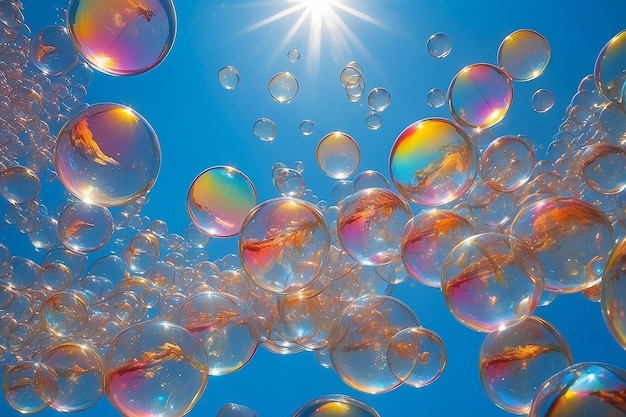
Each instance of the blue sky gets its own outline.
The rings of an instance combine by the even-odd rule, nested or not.
[[[371,168],[389,177],[387,156],[398,134],[412,122],[428,117],[451,117],[446,106],[435,110],[427,105],[426,94],[432,87],[446,90],[453,76],[464,66],[475,63],[496,63],[497,48],[506,35],[523,27],[542,33],[551,45],[552,58],[544,74],[531,82],[515,83],[513,103],[504,121],[491,129],[495,137],[505,134],[524,134],[532,139],[539,159],[545,158],[545,150],[566,114],[565,110],[583,77],[591,73],[599,51],[609,39],[623,29],[624,2],[608,0],[598,7],[582,1],[526,1],[509,5],[493,0],[432,2],[401,0],[345,0],[333,9],[342,25],[333,27],[326,21],[319,32],[309,17],[296,26],[303,11],[282,15],[295,4],[286,0],[245,0],[223,1],[177,1],[178,31],[172,51],[162,64],[145,74],[131,77],[114,77],[95,72],[85,100],[88,104],[114,102],[128,105],[142,114],[158,133],[162,154],[161,172],[141,214],[167,222],[170,231],[181,234],[190,221],[184,207],[188,187],[198,173],[214,165],[231,165],[245,172],[255,184],[260,202],[278,195],[271,182],[271,166],[278,161],[290,166],[296,161],[304,161],[307,185],[321,199],[332,202],[332,181],[315,164],[315,147],[325,134],[339,129],[351,135],[360,145],[362,157],[357,173]],[[350,395],[374,407],[384,417],[412,415],[509,415],[492,404],[479,386],[478,353],[484,335],[466,328],[449,314],[439,290],[409,280],[395,288],[392,294],[410,306],[424,326],[439,333],[447,348],[449,362],[442,376],[431,385],[420,389],[401,387],[389,393],[373,396],[348,388],[333,371],[319,366],[312,351],[282,357],[260,348],[248,365],[234,374],[210,378],[206,390],[190,416],[213,416],[227,401],[248,405],[261,417],[288,416],[305,403],[320,396],[337,393]],[[535,312],[555,325],[569,341],[575,362],[600,361],[626,368],[626,355],[606,330],[598,304],[587,301],[581,294],[559,296],[552,304]],[[391,92],[391,104],[382,114],[382,127],[375,131],[367,129],[364,119],[369,110],[365,99],[350,104],[339,82],[339,74],[346,63],[355,60],[364,67],[365,93],[379,86]],[[267,81],[279,71],[290,71],[299,79],[300,91],[294,101],[286,105],[273,102],[267,91]],[[58,21],[52,4],[63,6],[64,2],[43,3],[38,0],[24,0],[24,15],[33,32]],[[15,255],[30,256],[39,263],[42,253],[33,253],[25,238],[11,225],[0,232],[0,239]],[[426,51],[426,40],[434,32],[446,32],[454,42],[451,55],[438,61]],[[278,127],[276,139],[270,143],[259,141],[252,133],[253,122],[261,117],[270,117]],[[550,89],[557,99],[553,108],[543,115],[532,110],[531,95],[539,88]],[[238,69],[242,80],[236,90],[226,91],[217,81],[217,71],[228,64]],[[211,260],[236,251],[237,239],[212,239],[207,248]],[[117,415],[105,398],[81,415]],[[315,121],[315,133],[305,138],[297,127],[303,118]],[[298,47],[302,56],[296,64],[287,61],[287,50]],[[0,416],[19,415],[0,402]],[[58,413],[48,410],[40,415],[52,416]]]

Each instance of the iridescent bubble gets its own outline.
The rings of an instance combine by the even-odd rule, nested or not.
[[[626,272],[624,267],[626,259],[626,239],[621,239],[612,250],[607,263],[601,282],[601,305],[603,317],[608,329],[619,345],[626,349]]]
[[[292,48],[287,51],[287,57],[288,61],[292,63],[296,63],[300,58],[300,52],[298,49]]]
[[[382,125],[382,117],[378,112],[372,111],[367,114],[365,118],[365,122],[367,127],[372,130],[376,130],[380,128]]]
[[[305,404],[292,414],[292,417],[333,417],[337,416],[354,417],[381,417],[372,407],[364,403],[346,395],[335,394],[318,398]]]
[[[457,320],[471,329],[484,332],[494,331],[520,322],[532,314],[544,289],[544,279],[543,270],[540,260],[530,248],[521,241],[512,237],[496,233],[484,233],[467,238],[452,249],[446,258],[442,268],[441,287],[444,298],[449,310]]]
[[[516,136],[503,136],[492,141],[482,154],[480,161],[480,175],[484,182],[496,191],[505,192],[511,192],[516,190],[526,183],[531,177],[535,164],[535,154],[532,146],[524,137]]]
[[[105,207],[98,206],[82,202],[77,202],[66,207],[60,215],[58,220],[59,236],[64,245],[75,251],[82,252],[89,252],[97,250],[104,246],[109,240],[113,232],[113,220],[109,210]]]
[[[610,251],[613,246],[614,239],[611,225],[603,212],[593,205],[578,199],[563,197],[552,197],[537,201],[521,209],[513,221],[510,230],[511,235],[523,241],[535,252],[542,262],[545,273],[545,288],[551,291],[568,293],[577,292],[596,284],[600,280]]]
[[[514,32],[507,36],[502,42],[498,50],[498,65],[515,81],[527,81],[535,79],[543,73],[549,62],[551,54],[551,49],[546,39],[539,33],[532,30],[522,29]]]
[[[256,284],[273,293],[292,293],[304,288],[316,280],[322,272],[325,260],[329,250],[330,236],[326,223],[322,215],[316,207],[305,201],[282,197],[266,201],[253,209],[245,219],[239,235],[239,254],[244,270]]]
[[[306,188],[306,183],[304,178],[300,172],[291,168],[283,167],[285,168],[279,168],[273,171],[272,175],[272,179],[277,191],[283,196],[286,197],[300,198],[304,195]]]
[[[448,90],[449,108],[456,121],[465,126],[482,129],[491,127],[500,122],[505,116],[511,104],[513,96],[513,88],[511,80],[504,71],[490,64],[473,64],[462,69],[453,79]]]
[[[158,138],[149,123],[138,113],[132,109],[121,105],[107,103],[92,105],[72,117],[59,132],[54,153],[54,164],[60,180],[67,190],[85,202],[105,206],[117,206],[127,204],[136,200],[147,193],[155,182],[160,168],[161,154]]]
[[[61,337],[69,337],[76,336],[86,328],[88,323],[90,314],[87,306],[84,300],[76,294],[71,292],[57,292],[44,299],[41,305],[40,314],[42,327],[53,335]]]
[[[239,84],[240,80],[240,76],[238,70],[232,66],[226,66],[221,68],[218,72],[218,80],[224,89],[228,90],[232,90],[236,88]]]
[[[296,97],[299,91],[299,84],[295,76],[289,72],[280,72],[271,78],[268,84],[268,90],[271,97],[276,101],[280,103],[289,103]]]
[[[408,204],[393,192],[387,189],[375,188],[368,188],[355,193],[343,201],[337,222],[337,232],[339,240],[344,250],[354,259],[364,265],[375,266],[388,264],[400,258],[400,239],[403,228],[412,215]]]
[[[314,131],[315,126],[314,122],[308,119],[306,119],[301,121],[299,125],[299,129],[302,134],[302,135],[307,136],[311,135]]]
[[[204,391],[208,377],[208,362],[207,353],[202,343],[188,331],[178,325],[162,320],[153,320],[134,325],[118,334],[111,343],[102,364],[104,389],[109,400],[118,411],[127,417],[140,417],[148,415],[161,415],[182,416],[192,409]]]
[[[390,105],[391,101],[391,95],[385,88],[377,87],[372,89],[369,93],[367,98],[368,102],[368,105],[372,111],[379,112],[383,111]]]
[[[623,400],[626,389],[626,371],[608,364],[592,362],[584,362],[573,365],[562,370],[547,380],[539,389],[532,403],[528,416],[533,417],[565,416],[572,417],[582,417],[591,415],[606,416],[619,416],[624,414],[624,405]]]
[[[38,175],[28,168],[19,165],[0,170],[0,194],[12,204],[19,204],[28,202],[37,199],[41,190],[41,184]]]
[[[57,397],[58,389],[57,376],[51,368],[42,362],[23,361],[7,370],[4,377],[3,386],[4,397],[10,406],[17,411],[23,414],[32,414],[42,411],[51,405]]]
[[[452,42],[450,38],[447,34],[443,33],[434,33],[428,38],[427,43],[427,49],[429,54],[434,58],[439,59],[444,58],[450,54],[452,47]]]
[[[373,170],[367,170],[358,174],[353,181],[354,191],[358,191],[369,188],[389,188],[389,182],[382,174],[377,171]]]
[[[97,0],[71,0],[68,7],[68,27],[76,48],[87,61],[96,69],[107,74],[124,76],[141,74],[159,65],[166,57],[173,45],[177,27],[176,14],[171,0],[155,0],[143,1],[113,0],[103,3]]]
[[[213,237],[227,237],[236,235],[239,231],[246,215],[257,203],[257,199],[255,187],[247,176],[236,168],[225,166],[217,166],[208,169],[199,174],[192,182],[187,195],[187,211],[194,225],[206,234]]]
[[[56,25],[44,27],[32,39],[30,47],[30,57],[33,62],[44,74],[56,76],[62,75],[68,72],[78,61],[78,54],[75,48],[67,28]]]
[[[626,187],[626,181],[620,173],[626,163],[626,152],[625,147],[600,144],[593,144],[585,148],[581,157],[579,166],[580,174],[585,184],[593,190],[602,194],[617,194],[622,192]]]
[[[442,90],[437,88],[433,88],[427,92],[427,102],[430,107],[435,108],[440,108],[446,103],[447,97],[446,93]]]
[[[421,327],[408,327],[395,334],[390,341],[387,352],[387,359],[390,370],[402,383],[418,388],[428,385],[435,381],[443,372],[447,362],[447,354],[445,346],[438,334],[431,330]]]
[[[323,137],[318,144],[316,152],[316,157],[318,165],[327,176],[336,179],[346,179],[356,171],[360,162],[361,154],[359,146],[353,138],[344,132],[337,131],[328,134]]]
[[[253,131],[256,136],[263,141],[273,141],[276,136],[277,130],[276,124],[272,120],[268,118],[260,118],[254,122],[253,127]]]
[[[535,112],[544,113],[550,110],[553,106],[555,102],[555,98],[553,93],[549,90],[545,89],[538,89],[533,95],[531,99],[532,106]]]
[[[510,413],[519,414],[527,414],[538,389],[548,378],[572,364],[572,354],[566,340],[557,329],[548,322],[536,316],[531,316],[518,324],[487,334],[481,346],[479,360],[480,377],[483,388],[488,397],[497,405]]]
[[[603,48],[600,52],[595,63],[594,72],[595,82],[598,90],[607,98],[613,102],[618,103],[622,103],[623,88],[626,77],[624,70],[626,61],[626,30],[623,30],[612,38]]]
[[[389,159],[389,165],[391,178],[398,191],[406,198],[421,205],[432,206],[444,204],[455,200],[460,197],[470,188],[476,174],[478,157],[475,144],[471,138],[460,126],[446,119],[430,118],[415,122],[403,130],[397,138],[392,148]]]
[[[467,219],[454,211],[448,210],[431,209],[416,214],[406,225],[402,234],[401,244],[400,248],[404,265],[411,276],[419,282],[430,287],[441,288],[441,272],[446,256],[457,244],[475,234],[474,229]]]
[[[65,343],[52,348],[43,356],[42,361],[53,370],[57,377],[58,387],[58,394],[51,407],[57,411],[64,412],[76,412],[88,409],[97,403],[102,395],[102,361],[99,355],[89,346],[73,343]]]

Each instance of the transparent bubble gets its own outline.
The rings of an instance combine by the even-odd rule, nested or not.
[[[308,119],[307,119],[300,121],[299,128],[300,132],[305,136],[310,136],[314,131],[315,126],[314,122]]]
[[[267,118],[260,118],[254,122],[253,127],[253,131],[256,136],[263,141],[273,141],[276,136],[277,128],[275,124],[271,119]]]
[[[372,407],[364,403],[346,395],[335,394],[318,398],[305,404],[293,413],[292,417],[331,417],[335,416],[358,417],[381,417]]]
[[[102,395],[102,361],[99,355],[90,347],[74,343],[65,343],[52,348],[43,356],[42,361],[53,370],[57,377],[58,387],[58,394],[51,407],[57,411],[64,412],[76,412],[88,409],[97,403]]]
[[[294,169],[288,168],[279,168],[273,171],[272,179],[277,191],[284,197],[289,197],[300,198],[304,195],[306,188],[306,183],[304,178],[300,172]]]
[[[13,409],[23,414],[31,414],[40,412],[47,408],[55,401],[58,391],[57,377],[52,369],[42,362],[25,361],[9,368],[4,376],[3,388],[5,399]]]
[[[600,52],[595,63],[594,72],[595,82],[598,90],[607,98],[613,102],[618,103],[622,103],[623,88],[626,77],[624,70],[626,59],[626,29],[611,38]]]
[[[581,291],[599,282],[609,253],[613,245],[614,239],[611,225],[604,214],[596,207],[581,200],[565,197],[552,197],[537,201],[521,209],[511,224],[511,235],[525,242],[539,256],[545,271],[545,288],[551,291],[569,293]]]
[[[46,264],[39,270],[37,280],[44,289],[55,292],[64,290],[69,287],[72,282],[72,272],[66,265],[56,262],[52,262]]]
[[[398,191],[406,198],[421,205],[432,206],[444,204],[455,200],[463,195],[470,187],[476,174],[478,157],[475,145],[472,139],[460,126],[446,119],[430,118],[415,122],[403,130],[397,138],[392,148],[389,159],[389,165],[391,178]]]
[[[389,343],[387,357],[389,368],[396,377],[405,384],[418,388],[431,384],[441,375],[447,362],[447,354],[445,346],[438,334],[431,330],[421,327],[409,327],[400,331],[393,336]]]
[[[373,170],[367,170],[358,174],[355,178],[353,182],[354,187],[354,191],[358,191],[369,188],[389,188],[389,182],[382,174],[377,171]]]
[[[427,49],[429,54],[434,58],[439,59],[444,58],[450,54],[452,47],[452,42],[450,38],[447,34],[443,33],[434,33],[428,38],[427,43]]]
[[[626,150],[622,147],[599,144],[593,144],[585,148],[581,158],[579,168],[582,179],[587,186],[597,192],[604,194],[617,194],[623,191],[626,187],[626,182],[620,173],[626,162]]]
[[[619,345],[626,349],[626,272],[624,268],[626,257],[626,239],[621,239],[612,250],[607,263],[601,282],[601,305],[603,317],[608,329]]]
[[[497,405],[510,413],[519,414],[527,414],[538,389],[548,378],[572,364],[572,354],[566,340],[557,329],[548,322],[536,316],[531,316],[518,324],[487,334],[480,349],[479,364],[481,382],[486,395]]]
[[[134,2],[129,5],[128,0],[112,0],[105,4],[97,0],[71,0],[68,7],[68,27],[76,48],[85,59],[96,69],[107,74],[124,76],[141,74],[150,70],[160,64],[166,57],[173,45],[177,27],[176,14],[171,0],[150,1],[149,5],[144,2]]]
[[[268,84],[268,90],[271,97],[276,101],[280,103],[289,103],[296,97],[299,91],[299,84],[295,76],[289,72],[280,72],[271,78]]]
[[[240,80],[240,76],[238,70],[232,66],[226,66],[221,68],[218,72],[218,80],[224,89],[228,90],[232,90],[236,88],[239,84]]]
[[[427,102],[430,107],[435,108],[440,108],[446,103],[447,97],[446,93],[442,90],[437,88],[433,88],[427,92]]]
[[[138,234],[129,241],[123,253],[124,260],[129,270],[135,273],[143,273],[149,271],[157,260],[160,252],[160,244],[158,238],[153,234],[149,232],[143,232]]]
[[[54,165],[61,181],[67,190],[85,202],[105,206],[117,206],[127,204],[136,200],[147,193],[155,182],[160,168],[161,154],[158,138],[149,123],[138,113],[132,109],[118,104],[96,104],[88,107],[71,118],[59,132],[54,153]]]
[[[365,90],[365,82],[363,76],[363,71],[361,65],[356,62],[352,61],[343,68],[340,74],[340,81],[346,93],[348,100],[352,102],[357,102],[363,94]]]
[[[522,29],[514,32],[507,36],[502,42],[498,50],[498,65],[515,81],[527,81],[532,80],[540,76],[546,68],[549,62],[551,54],[551,49],[546,39],[539,33],[532,30]]]
[[[372,130],[376,130],[380,128],[382,125],[382,116],[378,113],[374,111],[368,113],[365,118],[365,123],[368,128]]]
[[[377,188],[369,188],[355,193],[344,200],[337,222],[337,233],[343,249],[354,259],[364,265],[374,266],[387,264],[399,259],[401,254],[399,247],[401,233],[404,226],[411,217],[411,211],[407,203],[390,190]]]
[[[473,330],[488,332],[521,322],[533,312],[544,289],[544,277],[541,262],[532,250],[521,241],[509,236],[495,233],[484,233],[467,238],[452,249],[446,258],[442,269],[441,280],[441,289],[448,308],[457,320]]]
[[[73,68],[78,62],[78,54],[75,48],[67,28],[56,25],[44,27],[32,39],[30,47],[30,57],[33,62],[44,74],[56,76],[63,75]]]
[[[405,328],[419,326],[419,322],[411,309],[400,301],[390,296],[380,295],[370,295],[356,299],[349,306],[345,307],[333,323],[329,337],[329,347],[333,368],[344,382],[350,387],[360,391],[372,394],[384,393],[398,387],[402,383],[392,372],[389,368],[387,360],[387,352],[389,344],[394,335]]]
[[[592,362],[583,362],[567,367],[548,379],[539,389],[533,401],[528,417],[545,417],[563,415],[570,417],[582,417],[590,414],[610,416],[622,414],[624,406],[622,401],[626,387],[626,371],[611,365]]]
[[[480,175],[484,182],[496,191],[507,192],[511,192],[516,190],[528,182],[531,176],[535,165],[535,154],[532,145],[524,137],[516,136],[503,136],[492,141],[482,154],[480,161]]]
[[[64,245],[75,251],[82,252],[89,252],[97,250],[104,246],[109,240],[113,232],[113,220],[109,210],[105,207],[97,206],[83,202],[77,202],[66,207],[60,215],[58,220],[59,236]]]
[[[41,321],[44,328],[53,335],[61,337],[71,337],[80,334],[87,326],[89,319],[89,312],[84,300],[76,294],[69,292],[57,292],[47,297],[42,303],[40,313]]]
[[[104,389],[109,400],[118,411],[127,417],[139,417],[147,415],[184,415],[194,406],[204,391],[208,377],[208,362],[207,353],[202,343],[188,331],[178,325],[162,320],[153,320],[134,325],[118,334],[110,345],[102,365]]]
[[[19,256],[13,256],[10,260],[10,275],[4,280],[14,288],[20,290],[32,287],[36,280],[40,269],[39,265],[33,261],[27,258]]]
[[[238,169],[226,166],[217,166],[208,169],[199,174],[192,182],[187,195],[187,211],[194,225],[206,234],[213,237],[227,237],[236,235],[241,228],[243,220],[248,213],[257,203],[256,189],[248,177]]]
[[[294,48],[287,50],[287,57],[288,61],[292,63],[296,63],[300,58],[301,55],[299,50]]]
[[[462,69],[453,79],[448,90],[449,108],[456,121],[465,126],[482,129],[491,127],[500,122],[506,115],[513,99],[513,89],[511,79],[504,71],[490,64],[473,64]]]
[[[353,138],[344,132],[337,131],[328,134],[323,137],[318,144],[316,152],[316,157],[318,165],[327,176],[336,179],[346,179],[356,171],[360,162],[361,154],[359,146]]]
[[[244,270],[256,284],[274,293],[293,293],[307,286],[316,280],[321,273],[329,249],[330,239],[328,228],[322,215],[316,207],[305,201],[282,197],[263,202],[250,212],[244,221],[239,237],[239,254]]]
[[[227,403],[219,410],[216,417],[257,417],[257,414],[250,408],[246,406],[238,404],[232,403]]]
[[[379,112],[383,111],[390,105],[391,101],[391,94],[385,88],[377,87],[372,89],[369,93],[367,98],[368,102],[368,105],[372,111]]]
[[[41,184],[38,175],[28,168],[17,165],[0,171],[0,194],[12,204],[16,204],[25,203],[37,199],[41,190]]]
[[[401,244],[400,248],[404,265],[411,276],[419,282],[430,287],[441,288],[441,272],[446,256],[457,244],[475,234],[474,229],[467,219],[454,211],[449,210],[431,209],[417,214],[407,223],[402,234]]]
[[[43,103],[41,95],[38,92],[31,88],[21,86],[13,89],[9,96],[12,112],[16,119],[23,123],[27,123],[32,121],[39,117],[43,110]]]
[[[538,89],[533,95],[531,99],[532,106],[535,112],[542,113],[548,112],[553,106],[555,102],[555,98],[553,93],[549,90],[545,89]]]

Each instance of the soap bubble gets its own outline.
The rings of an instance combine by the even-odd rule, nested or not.
[[[608,260],[601,282],[601,305],[603,317],[607,327],[614,339],[626,350],[626,277],[624,264],[626,266],[626,239],[622,238],[613,248]]]
[[[257,119],[253,125],[253,131],[256,136],[263,141],[269,142],[274,140],[276,136],[277,128],[275,124],[271,119],[267,118],[261,118]]]
[[[51,368],[44,363],[29,361],[23,361],[12,367],[7,370],[4,377],[3,388],[5,399],[13,409],[23,414],[28,414],[37,413],[44,410],[54,402],[57,396],[58,390],[57,376]]]
[[[67,28],[60,26],[47,26],[39,31],[36,36],[34,36],[30,46],[30,53],[31,59],[36,66],[45,74],[56,76],[62,75],[66,73],[76,65],[78,61],[78,54],[73,44]]]
[[[549,90],[545,89],[538,89],[533,95],[531,100],[533,109],[539,113],[544,113],[548,111],[554,106],[555,100],[553,93]]]
[[[79,335],[87,326],[89,319],[89,310],[84,300],[76,294],[71,292],[58,292],[49,296],[43,300],[40,311],[40,315],[43,328],[53,335],[66,338]]]
[[[368,113],[365,118],[366,125],[369,129],[374,130],[376,130],[380,128],[382,124],[382,116],[378,113],[374,111],[369,113]]]
[[[269,93],[274,100],[280,103],[289,103],[296,97],[299,91],[299,84],[295,76],[288,72],[280,72],[270,79],[268,86]]]
[[[109,210],[105,207],[97,206],[83,202],[77,202],[66,207],[60,215],[58,220],[59,236],[64,245],[75,251],[82,252],[89,252],[97,250],[104,246],[109,240],[113,232],[113,220]]]
[[[623,30],[608,41],[597,57],[594,69],[594,75],[597,88],[603,95],[613,102],[618,103],[622,103],[623,88],[626,77],[624,71],[626,59],[626,30]]]
[[[535,153],[531,144],[522,137],[516,136],[503,136],[492,141],[482,154],[480,162],[480,175],[484,182],[496,191],[505,192],[511,192],[516,190],[527,182],[531,177],[535,164]]]
[[[379,112],[383,111],[390,105],[391,101],[391,96],[389,92],[385,89],[380,87],[376,87],[370,91],[367,98],[368,102],[368,105],[372,111]]]
[[[238,70],[232,66],[226,66],[221,68],[218,72],[218,80],[222,86],[227,90],[231,90],[236,89],[239,84],[240,80],[240,76]]]
[[[299,129],[302,134],[302,135],[307,136],[311,135],[314,131],[315,126],[314,122],[308,119],[306,119],[301,121],[299,125]]]
[[[380,417],[380,415],[371,407],[364,403],[346,395],[335,394],[318,398],[305,404],[293,413],[292,417],[330,417],[342,415],[348,417]]]
[[[17,165],[6,169],[0,170],[0,194],[12,204],[16,204],[25,203],[37,199],[41,190],[41,183],[38,175],[28,168]]]
[[[361,154],[360,149],[356,141],[350,136],[343,132],[338,131],[327,134],[323,137],[318,144],[316,152],[317,161],[319,166],[325,174],[334,179],[346,179],[355,172],[360,162]]]
[[[535,79],[543,73],[549,62],[551,54],[551,50],[547,41],[540,33],[526,29],[522,29],[514,32],[507,36],[502,42],[498,50],[498,65],[515,81],[527,81]]]
[[[434,33],[428,38],[427,43],[427,49],[429,54],[434,58],[439,59],[444,58],[450,54],[452,47],[452,42],[450,38],[447,34],[443,33]]]
[[[292,63],[296,63],[300,58],[300,52],[298,49],[292,48],[287,51],[287,57],[288,61]]]

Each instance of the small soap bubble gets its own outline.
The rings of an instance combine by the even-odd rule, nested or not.
[[[361,153],[357,142],[349,135],[343,132],[338,131],[327,134],[323,137],[318,144],[316,154],[318,165],[327,176],[336,179],[346,179],[356,171],[360,162]]]
[[[385,89],[380,87],[376,87],[370,91],[367,98],[368,102],[368,105],[372,111],[378,112],[382,112],[390,105],[391,101],[391,94]]]
[[[272,120],[268,118],[260,118],[254,122],[253,127],[253,132],[259,139],[263,141],[270,142],[274,140],[276,136],[277,130],[276,124]]]
[[[64,245],[75,251],[82,252],[89,252],[97,250],[104,246],[109,240],[112,235],[114,226],[112,216],[106,207],[97,206],[83,202],[77,202],[66,207],[60,215],[58,220],[59,236]]]
[[[30,54],[32,62],[45,74],[55,76],[63,75],[73,68],[78,62],[78,54],[75,48],[67,28],[60,26],[47,26],[39,31],[36,36],[32,39],[30,47]]]
[[[446,103],[447,97],[446,93],[442,90],[437,88],[433,88],[427,92],[427,102],[430,107],[435,108],[440,108]]]
[[[615,103],[623,103],[623,88],[626,78],[626,74],[624,71],[624,64],[626,61],[626,30],[623,30],[608,41],[599,54],[595,63],[594,72],[595,82],[598,90],[607,98]]]
[[[452,47],[452,41],[448,35],[444,33],[434,33],[428,38],[427,43],[427,49],[429,54],[434,58],[439,59],[444,58],[450,54]]]
[[[9,405],[15,410],[23,414],[30,414],[37,413],[46,409],[55,401],[58,393],[58,389],[57,376],[51,368],[42,362],[25,361],[9,368],[6,372],[3,385],[4,396]]]
[[[287,57],[288,61],[292,63],[296,63],[300,58],[300,52],[298,49],[294,48],[287,50]]]
[[[538,89],[533,95],[531,100],[534,111],[538,113],[544,113],[549,111],[553,107],[555,100],[553,93],[549,90],[545,89]]]
[[[236,88],[239,84],[240,80],[240,76],[238,70],[232,66],[226,66],[221,68],[218,72],[218,80],[224,89],[228,90],[232,90]]]
[[[365,123],[368,128],[372,130],[376,130],[380,128],[382,125],[382,117],[378,112],[374,111],[372,111],[367,114],[365,118]]]
[[[289,72],[280,72],[270,79],[268,86],[269,95],[277,102],[282,103],[289,103],[296,97],[299,91],[299,84],[295,76]]]
[[[313,400],[305,404],[293,413],[292,417],[330,417],[334,416],[359,417],[380,417],[379,413],[368,405],[360,401],[346,395],[334,394]]]
[[[310,136],[314,131],[315,125],[313,121],[308,119],[306,119],[301,121],[299,125],[299,129],[303,136]]]
[[[0,171],[0,194],[12,204],[17,204],[26,203],[37,199],[41,190],[41,184],[38,175],[28,168],[18,165]]]
[[[250,408],[246,406],[238,404],[232,403],[227,403],[219,410],[216,417],[257,417],[257,414]]]

